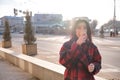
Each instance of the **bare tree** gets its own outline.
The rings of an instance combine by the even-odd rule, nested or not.
[[[91,25],[92,34],[94,35],[95,34],[95,30],[98,23],[98,21],[97,20],[93,20],[90,25]]]
[[[104,29],[103,25],[100,30],[100,37],[103,38],[104,38],[104,31],[103,27]]]

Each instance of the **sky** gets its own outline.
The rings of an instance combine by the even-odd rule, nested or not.
[[[66,20],[70,19],[74,17],[87,17],[92,20],[95,19],[98,21],[98,26],[100,26],[105,23],[106,23],[110,20],[113,19],[114,4],[114,0],[0,0],[0,17],[7,16],[11,16],[15,15],[13,13],[13,8],[17,8],[16,9],[25,11],[28,10],[33,12],[33,14],[36,13],[44,13],[57,14],[61,14],[63,15],[63,19]],[[116,0],[116,19],[119,20],[120,20],[120,0]],[[24,14],[18,14],[20,16]]]

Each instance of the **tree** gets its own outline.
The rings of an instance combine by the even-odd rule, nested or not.
[[[3,35],[2,47],[5,48],[10,48],[12,46],[11,41],[10,28],[8,20],[5,20],[5,27]]]
[[[5,29],[3,35],[4,42],[5,41],[11,41],[10,28],[8,20],[5,20]]]
[[[36,38],[34,36],[34,34],[31,21],[31,16],[29,12],[26,12],[26,14],[25,19],[26,17],[25,29],[24,38],[25,44],[29,44],[27,45],[34,44],[36,40]]]
[[[30,56],[38,54],[37,53],[37,44],[35,44],[36,38],[35,39],[34,34],[31,21],[31,12],[30,14],[27,10],[26,14],[25,18],[26,18],[25,26],[25,30],[24,33],[25,31],[24,36],[24,40],[25,44],[22,45],[22,50],[23,54],[30,55]]]
[[[92,34],[94,34],[96,27],[98,23],[97,20],[93,20],[91,23],[91,26]]]
[[[95,29],[98,23],[97,20],[93,20],[91,24],[93,26],[90,26],[94,29]]]
[[[100,37],[103,38],[104,38],[104,30],[102,25],[100,32]]]

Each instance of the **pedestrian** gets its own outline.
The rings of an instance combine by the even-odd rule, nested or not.
[[[118,30],[116,28],[116,34],[118,37]]]
[[[64,80],[95,80],[94,77],[94,75],[98,73],[100,71],[101,67],[101,56],[97,48],[93,42],[92,41],[91,36],[91,32],[90,27],[88,22],[84,20],[80,20],[80,19],[76,21],[73,27],[72,31],[72,35],[71,39],[63,44],[59,53],[60,54],[59,63],[63,65],[66,69],[64,73]]]
[[[112,31],[110,31],[110,37],[112,37]]]

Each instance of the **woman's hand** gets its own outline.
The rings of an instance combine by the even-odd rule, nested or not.
[[[89,72],[93,72],[95,68],[95,65],[92,63],[88,65],[88,70]]]
[[[80,36],[76,42],[79,46],[80,45],[85,42],[87,38],[87,34],[84,34]]]

